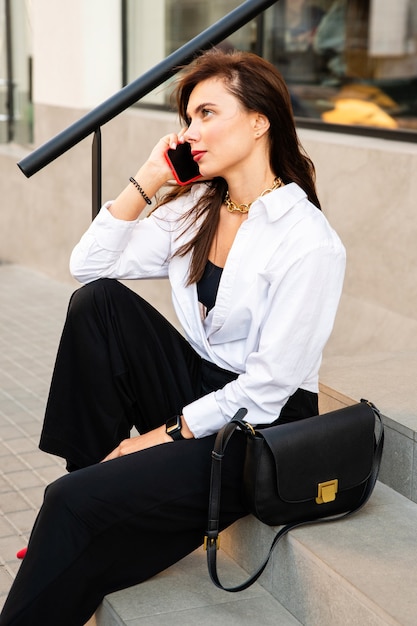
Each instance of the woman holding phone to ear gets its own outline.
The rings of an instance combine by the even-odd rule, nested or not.
[[[43,450],[65,457],[69,473],[48,487],[20,569],[0,618],[0,625],[83,625],[91,616],[106,594],[142,581],[170,566],[202,544],[206,528],[211,456],[216,432],[242,407],[248,408],[247,420],[256,426],[304,418],[317,414],[318,374],[322,351],[331,331],[343,284],[345,248],[320,211],[314,183],[314,168],[298,142],[288,92],[279,72],[265,60],[248,53],[215,51],[205,53],[182,72],[177,85],[177,103],[184,130],[164,136],[115,201],[105,204],[74,250],[71,259],[71,272],[84,286],[72,296],[55,366],[40,445]],[[247,514],[240,490],[245,439],[236,435],[224,460],[221,523],[223,528]],[[169,276],[174,306],[185,335],[179,334],[156,310],[116,279],[144,279]],[[138,219],[153,197],[173,176],[165,152],[187,142],[202,177],[187,185],[173,185],[147,218]],[[141,435],[129,437],[134,425]]]

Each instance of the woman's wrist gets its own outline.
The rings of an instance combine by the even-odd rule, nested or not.
[[[164,186],[173,176],[164,154],[167,148],[174,143],[181,141],[175,133],[166,136],[159,141],[154,148],[146,161],[135,174],[131,173],[128,177],[129,183],[109,208],[110,213],[116,218],[127,221],[135,221],[146,207],[151,204],[151,200],[160,188]]]
[[[170,171],[167,163],[164,168],[150,160],[148,160],[142,165],[133,177],[142,187],[149,197],[153,197],[162,186],[166,184],[170,177]]]
[[[192,432],[189,428],[187,423],[183,415],[180,416],[182,426],[181,429],[181,433],[185,439],[190,439],[194,438],[194,436]]]
[[[141,186],[137,181],[137,180],[130,176],[129,180],[136,188],[148,205],[151,205],[152,203],[151,199],[148,196],[144,190]]]
[[[115,218],[127,221],[135,221],[147,206],[152,203],[152,199],[158,190],[165,184],[166,180],[164,173],[147,163],[141,167],[135,175],[128,177],[128,184],[108,209]]]

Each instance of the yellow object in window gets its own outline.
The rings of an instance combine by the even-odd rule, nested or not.
[[[349,98],[342,98],[335,101],[335,109],[322,113],[322,119],[328,123],[355,125],[372,126],[395,129],[398,128],[397,122],[389,115],[380,108],[377,104],[359,99]]]

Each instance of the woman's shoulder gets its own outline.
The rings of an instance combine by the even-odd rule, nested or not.
[[[317,207],[309,200],[305,191],[297,183],[291,183],[275,191],[276,198],[270,198],[269,213],[279,230],[286,233],[285,238],[285,244],[307,250],[328,245],[333,248],[343,250],[343,245],[339,237],[325,213]]]

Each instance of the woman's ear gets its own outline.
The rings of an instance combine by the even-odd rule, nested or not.
[[[268,118],[264,115],[260,113],[256,113],[254,117],[253,126],[255,133],[255,137],[259,137],[263,135],[268,131],[270,127],[270,123]]]

